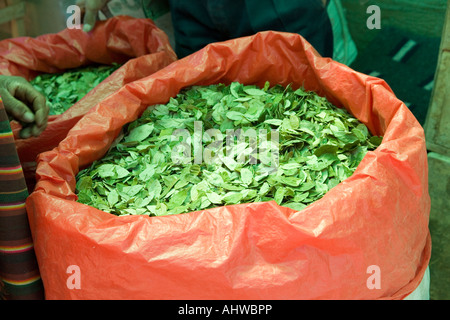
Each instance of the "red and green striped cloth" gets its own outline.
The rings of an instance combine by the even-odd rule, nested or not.
[[[11,130],[8,117],[0,97],[0,298],[8,300],[27,300],[44,299],[44,291],[35,254],[25,206],[25,201],[28,196],[28,191],[20,162],[16,150],[13,134]]]

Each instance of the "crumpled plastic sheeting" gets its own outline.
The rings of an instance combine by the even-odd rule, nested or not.
[[[69,131],[87,111],[108,96],[128,83],[145,77],[168,65],[177,59],[166,34],[161,30],[149,19],[137,19],[125,16],[119,16],[105,21],[99,22],[94,30],[89,34],[77,29],[67,29],[55,34],[47,34],[35,38],[27,37],[16,38],[0,41],[0,74],[20,76],[30,80],[41,73],[55,73],[96,63],[108,65],[114,63],[125,64],[64,113],[60,115],[49,116],[48,127],[40,136],[26,139],[20,139],[19,134],[21,127],[15,120],[11,124],[15,135],[17,148],[26,176],[34,178],[34,172],[36,168],[36,159],[39,153],[51,150],[58,145],[60,141],[64,139]]]
[[[214,44],[172,64],[147,78],[128,84],[98,104],[79,121],[56,149],[40,155],[37,170],[38,184],[26,203],[47,298],[52,299],[403,299],[417,288],[428,265],[431,249],[431,240],[428,228],[430,201],[428,192],[426,147],[423,129],[405,105],[397,99],[389,87],[383,80],[356,72],[344,65],[320,56],[300,35],[267,31],[251,36]],[[124,124],[134,120],[151,104],[165,103],[183,87],[233,81],[262,86],[267,80],[274,84],[301,86],[325,96],[333,103],[348,110],[369,127],[372,133],[384,136],[382,144],[366,155],[352,176],[332,189],[322,198],[299,212],[278,205],[273,202],[232,205],[202,211],[164,217],[130,216],[117,217],[77,202],[74,192],[77,171],[104,155]],[[67,268],[72,265],[79,266],[80,289],[69,289]],[[380,288],[369,289],[372,266],[379,267]]]

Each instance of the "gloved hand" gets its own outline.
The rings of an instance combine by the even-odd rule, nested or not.
[[[96,22],[96,18],[99,11],[106,6],[106,4],[111,0],[78,0],[76,4],[80,7],[80,9],[85,11],[84,19],[83,24],[84,22],[83,31],[87,32],[91,31],[94,27]]]
[[[38,137],[45,129],[47,124],[49,109],[46,103],[46,98],[27,81],[21,77],[0,75],[0,96],[2,99],[6,112],[16,120],[22,123],[23,127],[20,133],[21,138],[28,138],[32,135]]]

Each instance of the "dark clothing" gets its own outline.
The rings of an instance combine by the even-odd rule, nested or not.
[[[236,0],[232,1],[222,0],[197,0],[193,1],[179,0],[169,0],[173,23],[176,45],[176,54],[181,58],[194,52],[213,42],[224,41],[229,39],[252,35],[260,31],[270,30],[297,33],[303,36],[322,56],[333,57],[333,42],[332,27],[326,9],[321,0]]]

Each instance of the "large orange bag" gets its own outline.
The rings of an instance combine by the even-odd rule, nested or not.
[[[55,34],[47,34],[35,38],[25,37],[4,40],[0,42],[0,74],[20,76],[30,80],[41,73],[55,73],[95,63],[108,65],[114,63],[125,64],[63,114],[49,116],[48,127],[38,138],[20,139],[19,134],[21,127],[16,121],[11,124],[15,134],[17,150],[28,181],[33,183],[36,166],[36,158],[39,153],[53,149],[61,141],[80,118],[91,108],[127,83],[147,76],[171,63],[177,59],[166,34],[149,19],[137,19],[125,16],[118,16],[106,21],[98,22],[96,27],[90,34],[77,29],[67,29]]]
[[[402,299],[415,290],[424,275],[430,257],[431,243],[428,227],[430,201],[427,186],[427,159],[423,129],[405,105],[399,101],[383,80],[358,73],[346,66],[319,55],[309,43],[299,35],[268,31],[253,36],[213,44],[143,79],[130,83],[98,104],[83,117],[56,148],[39,156],[36,189],[26,201],[39,264],[47,299]],[[233,81],[263,86],[267,80],[274,84],[301,86],[325,96],[333,103],[348,110],[369,127],[372,133],[384,136],[382,144],[365,156],[353,176],[336,186],[321,199],[298,212],[271,202],[225,206],[202,211],[164,217],[130,216],[118,217],[77,202],[74,190],[78,171],[104,155],[124,125],[136,119],[149,105],[166,102],[183,87]]]

